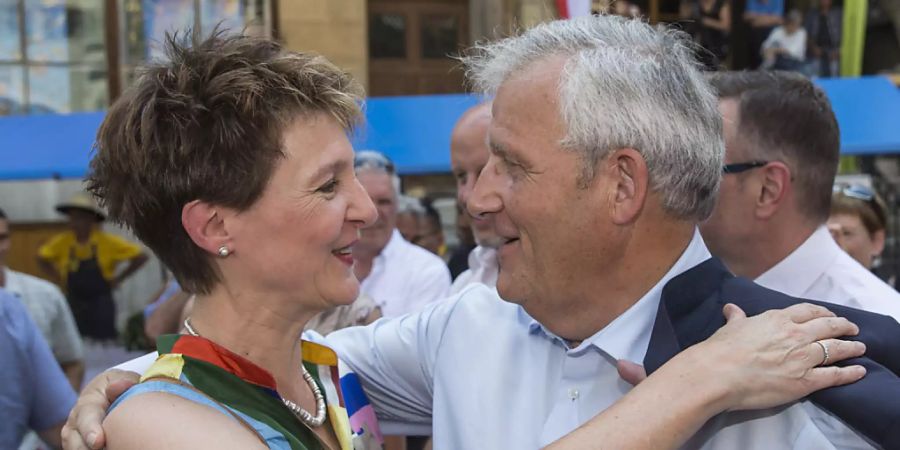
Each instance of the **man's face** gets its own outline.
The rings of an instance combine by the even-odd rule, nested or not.
[[[96,215],[91,212],[75,208],[71,208],[67,213],[69,226],[74,231],[79,234],[88,234],[96,224]]]
[[[419,236],[420,222],[418,215],[412,212],[406,212],[397,214],[396,228],[404,239],[411,243],[415,243]]]
[[[487,143],[487,135],[490,118],[489,111],[484,111],[473,116],[462,119],[451,136],[451,165],[457,186],[457,199],[464,211],[469,197],[482,170],[487,163],[490,152]],[[497,248],[501,243],[493,229],[492,216],[488,215],[484,217],[471,217],[470,223],[477,244],[486,247]]]
[[[374,170],[364,170],[357,174],[357,178],[369,195],[378,212],[378,218],[372,225],[361,230],[361,238],[356,248],[364,249],[379,254],[389,241],[397,222],[397,197],[392,182],[391,175],[385,172]]]
[[[10,233],[8,221],[6,219],[0,218],[0,269],[6,267],[6,260],[8,251],[10,247]]]
[[[753,209],[756,199],[754,188],[757,184],[755,179],[759,174],[759,170],[755,169],[739,173],[724,174],[720,187],[715,208],[711,216],[700,227],[702,235],[711,252],[726,262],[741,258],[740,253],[744,247],[735,245],[752,238],[754,220]],[[745,148],[738,133],[739,115],[739,105],[736,99],[724,99],[719,102],[719,109],[723,117],[723,131],[726,148],[725,164],[742,163],[753,159]]]
[[[567,293],[579,291],[579,280],[586,280],[607,262],[609,253],[606,249],[612,231],[602,217],[595,183],[584,189],[578,187],[578,176],[581,172],[581,157],[575,152],[559,148],[565,132],[559,111],[558,85],[564,59],[551,58],[526,68],[507,79],[499,88],[493,104],[493,116],[489,130],[491,155],[479,178],[468,202],[471,214],[492,216],[495,232],[503,242],[498,251],[500,269],[497,287],[502,298],[525,306],[531,312],[558,307],[562,298],[572,299]]]

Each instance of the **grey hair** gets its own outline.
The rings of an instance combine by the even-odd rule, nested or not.
[[[391,182],[395,196],[398,200],[402,195],[402,182],[400,178],[396,173],[392,173],[386,170],[380,168],[368,167],[361,167],[355,169],[355,174],[368,173],[379,173],[384,174],[390,177]]]
[[[408,195],[400,195],[398,198],[398,206],[397,213],[399,214],[410,213],[418,217],[424,217],[426,212],[419,199]]]
[[[626,148],[637,149],[647,162],[652,190],[661,193],[664,211],[680,219],[705,220],[713,210],[720,180],[724,154],[721,117],[717,107],[717,98],[702,74],[694,56],[695,47],[685,33],[660,26],[653,27],[641,21],[615,16],[590,16],[541,24],[516,37],[476,45],[472,52],[463,59],[469,79],[477,90],[493,96],[502,83],[511,76],[552,56],[563,56],[567,58],[560,80],[560,112],[567,131],[560,147],[582,153],[583,169],[578,183],[583,186],[593,178],[596,165],[612,150]]]

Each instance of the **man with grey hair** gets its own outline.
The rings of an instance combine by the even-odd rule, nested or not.
[[[371,297],[380,308],[384,317],[396,317],[422,309],[425,305],[444,298],[448,293],[451,282],[449,270],[440,258],[424,249],[405,240],[397,229],[397,214],[400,183],[393,164],[384,154],[372,151],[361,151],[356,154],[354,163],[357,177],[370,196],[378,212],[378,218],[372,225],[361,230],[360,241],[353,247],[354,271],[361,284],[361,292]]]
[[[414,243],[419,235],[420,223],[424,217],[425,211],[418,198],[400,194],[398,197],[397,220],[396,228],[404,239],[409,242]]]

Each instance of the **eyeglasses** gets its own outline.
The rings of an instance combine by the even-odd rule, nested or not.
[[[395,172],[395,167],[392,161],[386,156],[380,152],[369,150],[364,150],[356,153],[354,157],[354,169],[376,169],[385,171],[393,175]]]
[[[723,166],[722,169],[723,174],[734,174],[743,172],[768,165],[769,161],[759,161],[754,161],[739,163],[728,164]]]
[[[840,193],[847,197],[858,199],[863,201],[870,202],[874,200],[875,194],[872,190],[865,186],[856,184],[854,185],[847,185],[837,184],[833,186],[833,193]]]

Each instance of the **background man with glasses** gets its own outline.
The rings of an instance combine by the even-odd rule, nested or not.
[[[829,102],[823,92],[802,76],[783,72],[718,73],[711,80],[719,95],[719,108],[723,116],[726,157],[719,197],[713,214],[700,228],[712,253],[720,258],[737,275],[752,279],[762,286],[794,296],[836,303],[891,316],[900,321],[900,294],[844,252],[833,239],[825,225],[830,213],[833,186],[839,158],[839,129]]]

